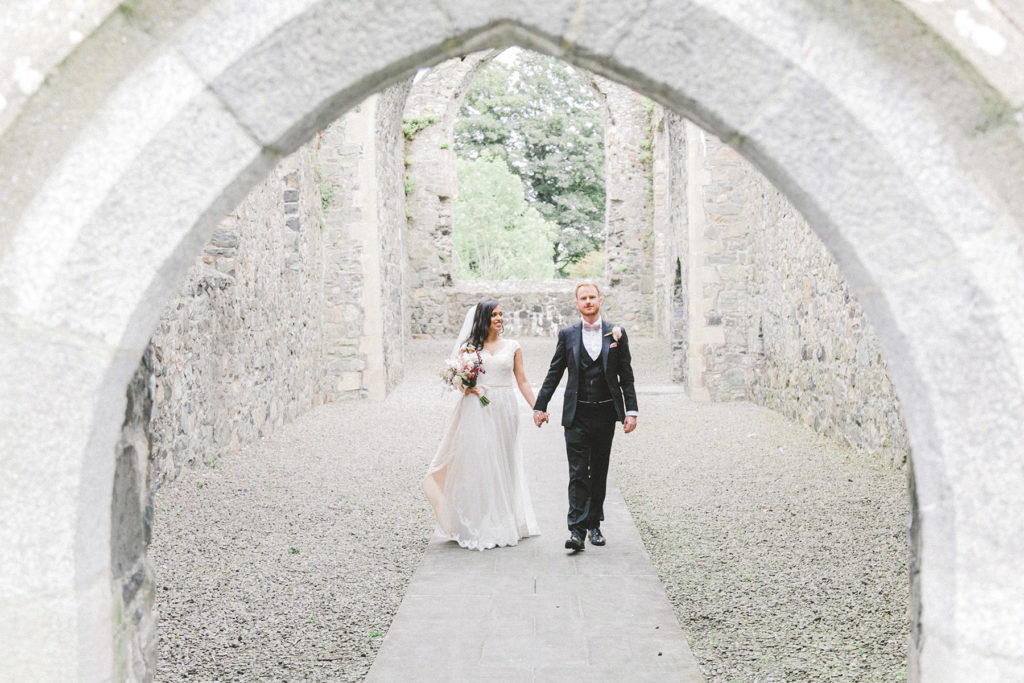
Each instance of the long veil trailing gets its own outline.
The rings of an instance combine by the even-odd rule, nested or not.
[[[444,434],[421,486],[435,512],[439,535],[465,547],[480,550],[497,546],[516,545],[521,538],[539,533],[527,486],[522,451],[518,437],[519,409],[514,370],[515,358],[520,345],[513,340],[507,340],[492,350],[478,349],[485,369],[477,384],[491,400],[485,408],[478,400],[466,400],[465,395],[459,396],[446,424]],[[468,312],[450,353],[454,359],[469,339],[478,308],[474,306]]]
[[[428,469],[427,475],[421,486],[437,517],[439,525],[443,525],[442,515],[445,499],[444,490],[445,478],[453,453],[452,444],[457,426],[462,416],[464,402],[459,400],[449,417],[445,429],[445,434]],[[462,325],[449,355],[450,360],[455,359],[464,345],[469,339],[477,307],[476,304],[468,309]]]
[[[449,356],[450,359],[454,359],[458,354],[463,345],[469,340],[470,335],[477,308],[475,305],[468,309],[462,326]]]

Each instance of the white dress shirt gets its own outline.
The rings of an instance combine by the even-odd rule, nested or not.
[[[592,360],[596,360],[600,356],[602,347],[602,321],[599,317],[594,324],[598,327],[593,330],[587,330],[588,323],[584,320],[583,323],[582,338],[583,344],[588,354]]]

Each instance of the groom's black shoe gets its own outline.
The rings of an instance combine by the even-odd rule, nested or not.
[[[565,548],[575,551],[583,551],[585,546],[584,536],[580,531],[572,531],[569,539],[565,543]]]
[[[606,542],[604,536],[599,528],[594,528],[589,531],[590,540],[593,545],[598,546],[604,546]]]

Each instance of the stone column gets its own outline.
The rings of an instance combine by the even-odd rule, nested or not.
[[[396,119],[405,95],[404,86],[399,86],[369,97],[321,133],[319,157],[325,210],[324,226],[325,258],[325,299],[324,350],[329,400],[347,397],[383,398],[389,384],[389,353],[396,357],[392,367],[392,382],[400,373],[402,348],[402,268],[397,265],[404,261],[404,196],[401,190],[401,167]]]
[[[407,99],[403,122],[405,134],[405,182],[408,254],[409,328],[413,335],[441,335],[460,328],[462,322],[459,307],[451,305],[454,276],[454,243],[452,233],[455,197],[457,192],[456,157],[453,144],[454,128],[463,97],[476,75],[499,51],[491,50],[449,60],[422,74],[414,83]]]
[[[609,320],[624,323],[629,330],[643,334],[653,333],[654,318],[653,314],[654,276],[653,263],[654,241],[653,233],[654,217],[652,195],[653,134],[651,123],[653,104],[629,88],[599,76],[593,76],[592,81],[605,109],[604,121],[606,220],[605,314]]]

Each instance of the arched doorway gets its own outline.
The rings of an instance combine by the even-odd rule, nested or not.
[[[124,390],[164,300],[217,220],[268,167],[275,154],[291,151],[323,125],[378,88],[453,54],[520,43],[619,81],[686,116],[735,146],[791,198],[834,254],[878,332],[904,406],[914,452],[919,607],[912,667],[930,679],[1022,675],[1024,660],[1014,641],[1024,619],[1020,560],[1024,385],[1024,257],[1022,253],[1022,126],[1011,80],[956,50],[901,5],[887,2],[856,9],[822,8],[811,3],[711,9],[697,4],[657,4],[644,11],[566,3],[371,7],[311,1],[285,9],[256,9],[223,3],[169,15],[155,3],[112,14],[66,59],[50,81],[23,103],[2,137],[0,165],[8,182],[0,273],[5,440],[0,512],[6,525],[3,601],[17,611],[0,635],[23,654],[11,664],[28,676],[106,678],[111,675],[109,548],[114,446],[124,411]],[[1005,60],[1018,58],[1020,32],[1009,34]]]

